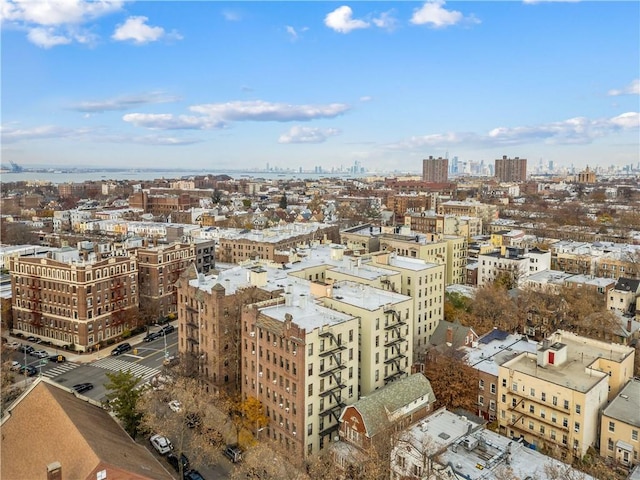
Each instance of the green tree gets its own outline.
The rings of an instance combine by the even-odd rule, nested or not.
[[[286,209],[288,205],[288,202],[287,197],[285,192],[280,199],[279,204],[279,208],[284,209]]]
[[[132,438],[136,438],[142,417],[142,413],[138,410],[138,403],[143,393],[143,389],[137,387],[141,379],[133,374],[130,369],[125,372],[124,371],[114,372],[107,372],[106,375],[109,380],[104,386],[108,390],[107,397],[110,407],[122,424],[124,429]]]

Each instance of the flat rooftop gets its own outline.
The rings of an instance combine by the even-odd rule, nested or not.
[[[486,342],[479,341],[477,347],[464,347],[460,350],[465,351],[467,363],[478,370],[492,375],[497,376],[499,371],[499,365],[511,359],[516,355],[523,352],[535,353],[537,348],[537,343],[529,340],[521,335],[508,334],[505,338],[500,339],[496,338]]]
[[[386,305],[391,305],[404,302],[412,297],[400,294],[349,281],[341,281],[333,284],[333,298],[345,303],[370,311],[374,311]]]
[[[303,301],[300,296],[294,296],[291,305],[280,304],[273,306],[260,309],[260,313],[284,323],[286,314],[291,314],[293,322],[308,332],[326,325],[332,325],[342,323],[354,319],[353,316],[324,307],[314,302],[309,298]]]

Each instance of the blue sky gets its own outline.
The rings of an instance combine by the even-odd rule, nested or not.
[[[640,74],[640,2],[503,1],[487,2],[228,2],[200,1],[186,2],[51,0],[0,0],[2,55],[2,160],[27,166],[35,164],[207,169],[264,168],[268,164],[282,168],[349,167],[357,161],[371,170],[420,171],[421,159],[430,155],[489,162],[506,155],[568,166],[637,164],[640,160],[639,112]]]

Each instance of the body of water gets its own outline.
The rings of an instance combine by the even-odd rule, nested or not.
[[[355,174],[347,173],[315,173],[277,172],[235,172],[177,171],[155,171],[138,170],[134,171],[81,171],[59,172],[34,172],[30,171],[16,172],[5,172],[0,175],[1,183],[25,181],[35,182],[40,181],[46,181],[54,184],[71,183],[80,183],[88,181],[129,180],[134,181],[138,180],[171,179],[187,178],[198,175],[227,175],[235,179],[257,178],[270,179],[309,179],[332,178],[361,178],[376,175],[372,173]]]

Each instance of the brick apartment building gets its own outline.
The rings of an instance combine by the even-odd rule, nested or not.
[[[141,191],[132,194],[129,198],[129,204],[132,209],[138,209],[142,210],[146,213],[150,213],[156,216],[168,216],[174,212],[188,210],[192,207],[197,207],[199,203],[197,198],[193,197],[188,193],[174,194],[151,194],[145,191]]]
[[[177,297],[175,284],[188,266],[197,261],[197,245],[193,243],[175,243],[170,245],[152,246],[135,249],[135,254],[137,258],[139,271],[140,307],[142,314],[152,320],[177,312]]]
[[[307,295],[294,294],[289,286],[284,298],[255,304],[245,309],[242,316],[242,397],[254,396],[261,401],[270,420],[266,430],[266,435],[294,454],[305,457],[316,453],[330,443],[337,434],[339,417],[344,406],[358,399],[359,354],[358,317],[341,313],[307,300]]]
[[[60,260],[44,258],[11,257],[9,263],[12,285],[12,306],[14,318],[13,332],[28,335],[34,335],[60,347],[72,345],[80,351],[86,351],[100,342],[119,337],[124,331],[133,327],[134,315],[138,305],[138,289],[137,284],[138,268],[136,259],[123,256],[92,262]]]
[[[198,273],[192,264],[177,282],[179,345],[179,351],[186,363],[187,371],[198,371],[207,381],[210,392],[224,390],[231,392],[240,390],[239,376],[241,371],[240,360],[240,318],[243,305],[266,300],[279,295],[283,290],[267,291],[258,287],[264,285],[265,270],[261,268],[246,270],[241,267],[235,267],[215,275],[206,276]]]
[[[519,157],[509,158],[503,155],[503,159],[495,159],[495,176],[499,182],[505,183],[514,182],[518,183],[526,181],[527,163],[527,159],[520,159]]]
[[[436,159],[429,155],[429,158],[423,160],[422,180],[431,183],[444,183],[448,181],[448,159],[440,157]]]

